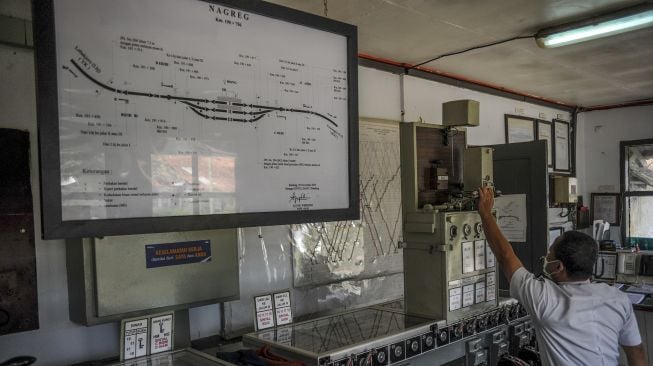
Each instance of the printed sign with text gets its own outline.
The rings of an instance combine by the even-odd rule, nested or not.
[[[211,261],[211,240],[199,240],[197,241],[145,245],[146,255],[146,268],[153,268],[194,263],[207,262]]]
[[[153,354],[162,352],[172,350],[173,346],[173,314],[165,315],[151,318],[150,354]]]

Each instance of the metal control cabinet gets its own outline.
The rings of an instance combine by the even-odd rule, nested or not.
[[[480,187],[493,186],[494,179],[493,168],[493,152],[492,148],[484,147],[472,147],[474,148],[469,148],[464,151],[463,180],[463,186],[466,191],[475,190]]]
[[[498,297],[496,260],[486,241],[480,217],[477,212],[469,211],[435,212],[422,211],[407,214],[404,229],[404,283],[406,314],[445,320],[449,322],[486,312],[496,307]]]
[[[268,345],[273,352],[293,360],[297,360],[313,366],[389,366],[400,365],[427,366],[449,364],[454,361],[456,365],[496,365],[499,357],[509,351],[508,338],[514,328],[529,329],[527,316],[523,308],[515,299],[505,299],[499,300],[499,306],[487,312],[451,322],[405,316],[401,302],[396,302],[347,311],[307,321],[260,331],[243,336],[243,345],[255,348]]]
[[[552,182],[553,194],[552,192],[553,203],[576,203],[578,199],[577,196],[577,179],[574,177],[566,177],[558,176],[552,178]]]
[[[121,236],[67,240],[67,265],[70,320],[85,325],[93,325],[156,312],[187,309],[193,306],[199,306],[224,301],[239,299],[238,233],[236,229],[217,230]],[[211,257],[199,263],[173,265],[154,268],[146,268],[146,246],[153,244],[205,240],[210,243]]]

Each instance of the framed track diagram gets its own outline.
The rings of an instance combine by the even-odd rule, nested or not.
[[[377,277],[402,272],[403,268],[402,252],[398,246],[398,242],[402,241],[401,182],[399,124],[386,121],[360,120],[360,179],[359,184],[361,205],[361,220],[311,223],[290,226],[293,248],[293,260],[294,282],[295,287],[319,285],[348,279]]]
[[[34,3],[38,91],[38,117],[41,172],[43,236],[49,238],[113,235],[357,219],[359,215],[356,27],[260,1],[142,0],[53,0]]]

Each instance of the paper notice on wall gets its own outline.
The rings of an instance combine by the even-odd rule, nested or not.
[[[272,302],[272,295],[266,295],[262,296],[259,296],[255,297],[255,300],[256,312],[260,312],[272,310],[273,307]]]
[[[293,318],[292,313],[292,308],[290,307],[284,307],[280,308],[276,308],[275,311],[277,325],[284,325],[292,323]]]
[[[150,354],[154,354],[174,349],[173,348],[173,342],[174,336],[173,331],[174,315],[172,313],[164,315],[150,318],[150,328],[151,332],[150,339]]]
[[[289,307],[291,306],[290,299],[290,294],[289,290],[284,292],[274,294],[275,308],[280,308]]]
[[[129,320],[123,320],[121,329],[123,341],[122,359],[124,360],[131,359],[147,355],[147,339],[149,327],[149,323],[147,318],[141,318],[143,319]]]
[[[504,195],[496,198],[494,207],[497,209],[498,224],[505,237],[512,243],[519,242],[526,242],[527,224],[527,209],[526,194],[513,194],[511,195]]]
[[[273,305],[273,297],[270,293],[270,295],[254,296],[255,310],[255,316],[256,320],[255,327],[257,331],[260,330],[275,327],[275,315]]]
[[[272,310],[268,310],[260,312],[256,312],[256,322],[257,330],[265,329],[270,328],[275,326],[274,318],[274,314]]]
[[[284,325],[289,324],[293,322],[292,308],[291,306],[290,291],[285,291],[283,292],[274,294],[275,309],[276,321],[277,325]]]

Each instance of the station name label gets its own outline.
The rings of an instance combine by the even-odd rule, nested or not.
[[[194,263],[207,262],[211,262],[211,244],[210,240],[200,240],[196,241],[156,244],[146,245],[146,268],[153,268]]]

